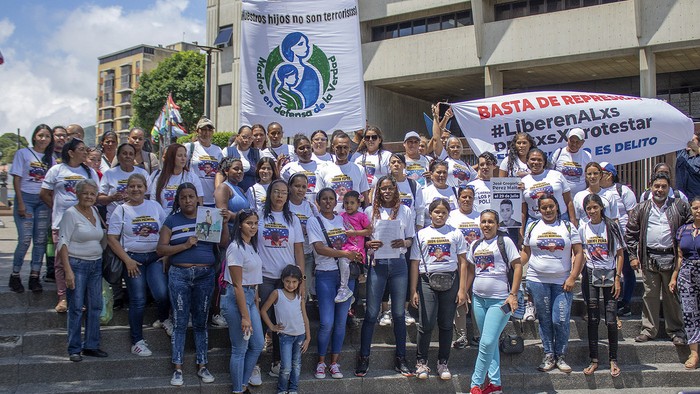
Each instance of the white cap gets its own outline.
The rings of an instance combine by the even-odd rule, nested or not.
[[[570,137],[575,136],[579,138],[579,140],[582,140],[582,142],[585,138],[585,133],[583,129],[579,128],[573,128],[569,130],[567,134],[567,138],[572,138]]]

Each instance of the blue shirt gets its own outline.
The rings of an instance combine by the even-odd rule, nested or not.
[[[677,231],[676,238],[683,254],[683,258],[693,260],[700,260],[700,252],[698,251],[700,248],[700,236],[696,237],[693,236],[693,224],[692,223],[681,226]]]
[[[214,265],[216,262],[213,250],[216,245],[209,242],[198,241],[196,245],[177,254],[170,256],[170,263],[174,265],[185,264]],[[191,219],[187,218],[180,212],[173,215],[169,215],[162,226],[168,227],[171,231],[170,245],[179,245],[185,243],[189,237],[196,236],[195,230],[196,226],[196,218]]]

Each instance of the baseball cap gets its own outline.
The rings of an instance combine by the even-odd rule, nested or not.
[[[605,171],[612,173],[613,176],[617,176],[617,172],[613,164],[612,164],[608,162],[602,162],[600,163],[599,163],[602,169]]]
[[[200,129],[204,128],[208,126],[212,128],[216,128],[215,127],[212,121],[206,117],[201,117],[203,118],[200,118],[196,126],[196,129]]]
[[[415,138],[419,140],[420,140],[420,137],[418,133],[414,131],[407,132],[404,138],[404,142],[405,142],[411,138]]]
[[[575,136],[577,137],[581,140],[583,141],[585,138],[585,133],[583,129],[579,128],[573,128],[569,130],[567,134],[567,138],[572,138],[570,137]]]

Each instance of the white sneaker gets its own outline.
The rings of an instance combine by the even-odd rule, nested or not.
[[[212,383],[216,380],[206,367],[203,367],[199,369],[197,373],[198,377],[200,377],[203,383]]]
[[[527,301],[523,318],[526,321],[534,321],[535,319],[535,309],[534,305],[531,301]]]
[[[280,367],[280,362],[274,362],[273,364],[272,362],[271,368],[269,374],[269,376],[274,377],[279,377]]]
[[[162,322],[162,326],[165,330],[167,335],[171,337],[172,337],[173,331],[174,331],[174,327],[171,319],[169,318]]]
[[[163,328],[163,322],[161,320],[157,320],[153,322],[152,325],[153,328]]]
[[[249,380],[249,385],[256,387],[261,385],[262,383],[260,367],[256,365],[253,370],[251,376]]]
[[[338,291],[338,292],[335,298],[335,303],[342,303],[346,301],[352,297],[353,296],[353,292],[347,287],[341,287]]]
[[[131,353],[140,356],[144,357],[153,355],[152,354],[152,353],[148,347],[146,342],[142,339],[135,344],[131,346]]]
[[[380,320],[379,323],[380,326],[390,326],[392,323],[392,319],[390,311],[386,311],[384,312],[383,312]]]
[[[228,325],[226,319],[222,316],[223,315],[217,314],[212,317],[212,325],[213,325],[217,327],[224,328],[228,327]]]
[[[405,310],[405,322],[406,326],[409,326],[416,323],[416,320],[410,315],[408,310]]]
[[[170,384],[174,386],[182,386],[184,383],[182,370],[175,370],[171,379]]]

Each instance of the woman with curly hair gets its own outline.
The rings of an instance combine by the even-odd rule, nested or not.
[[[522,132],[515,135],[509,145],[506,159],[502,161],[499,170],[499,177],[522,177],[530,173],[527,163],[527,153],[536,146],[534,139],[527,133]]]

